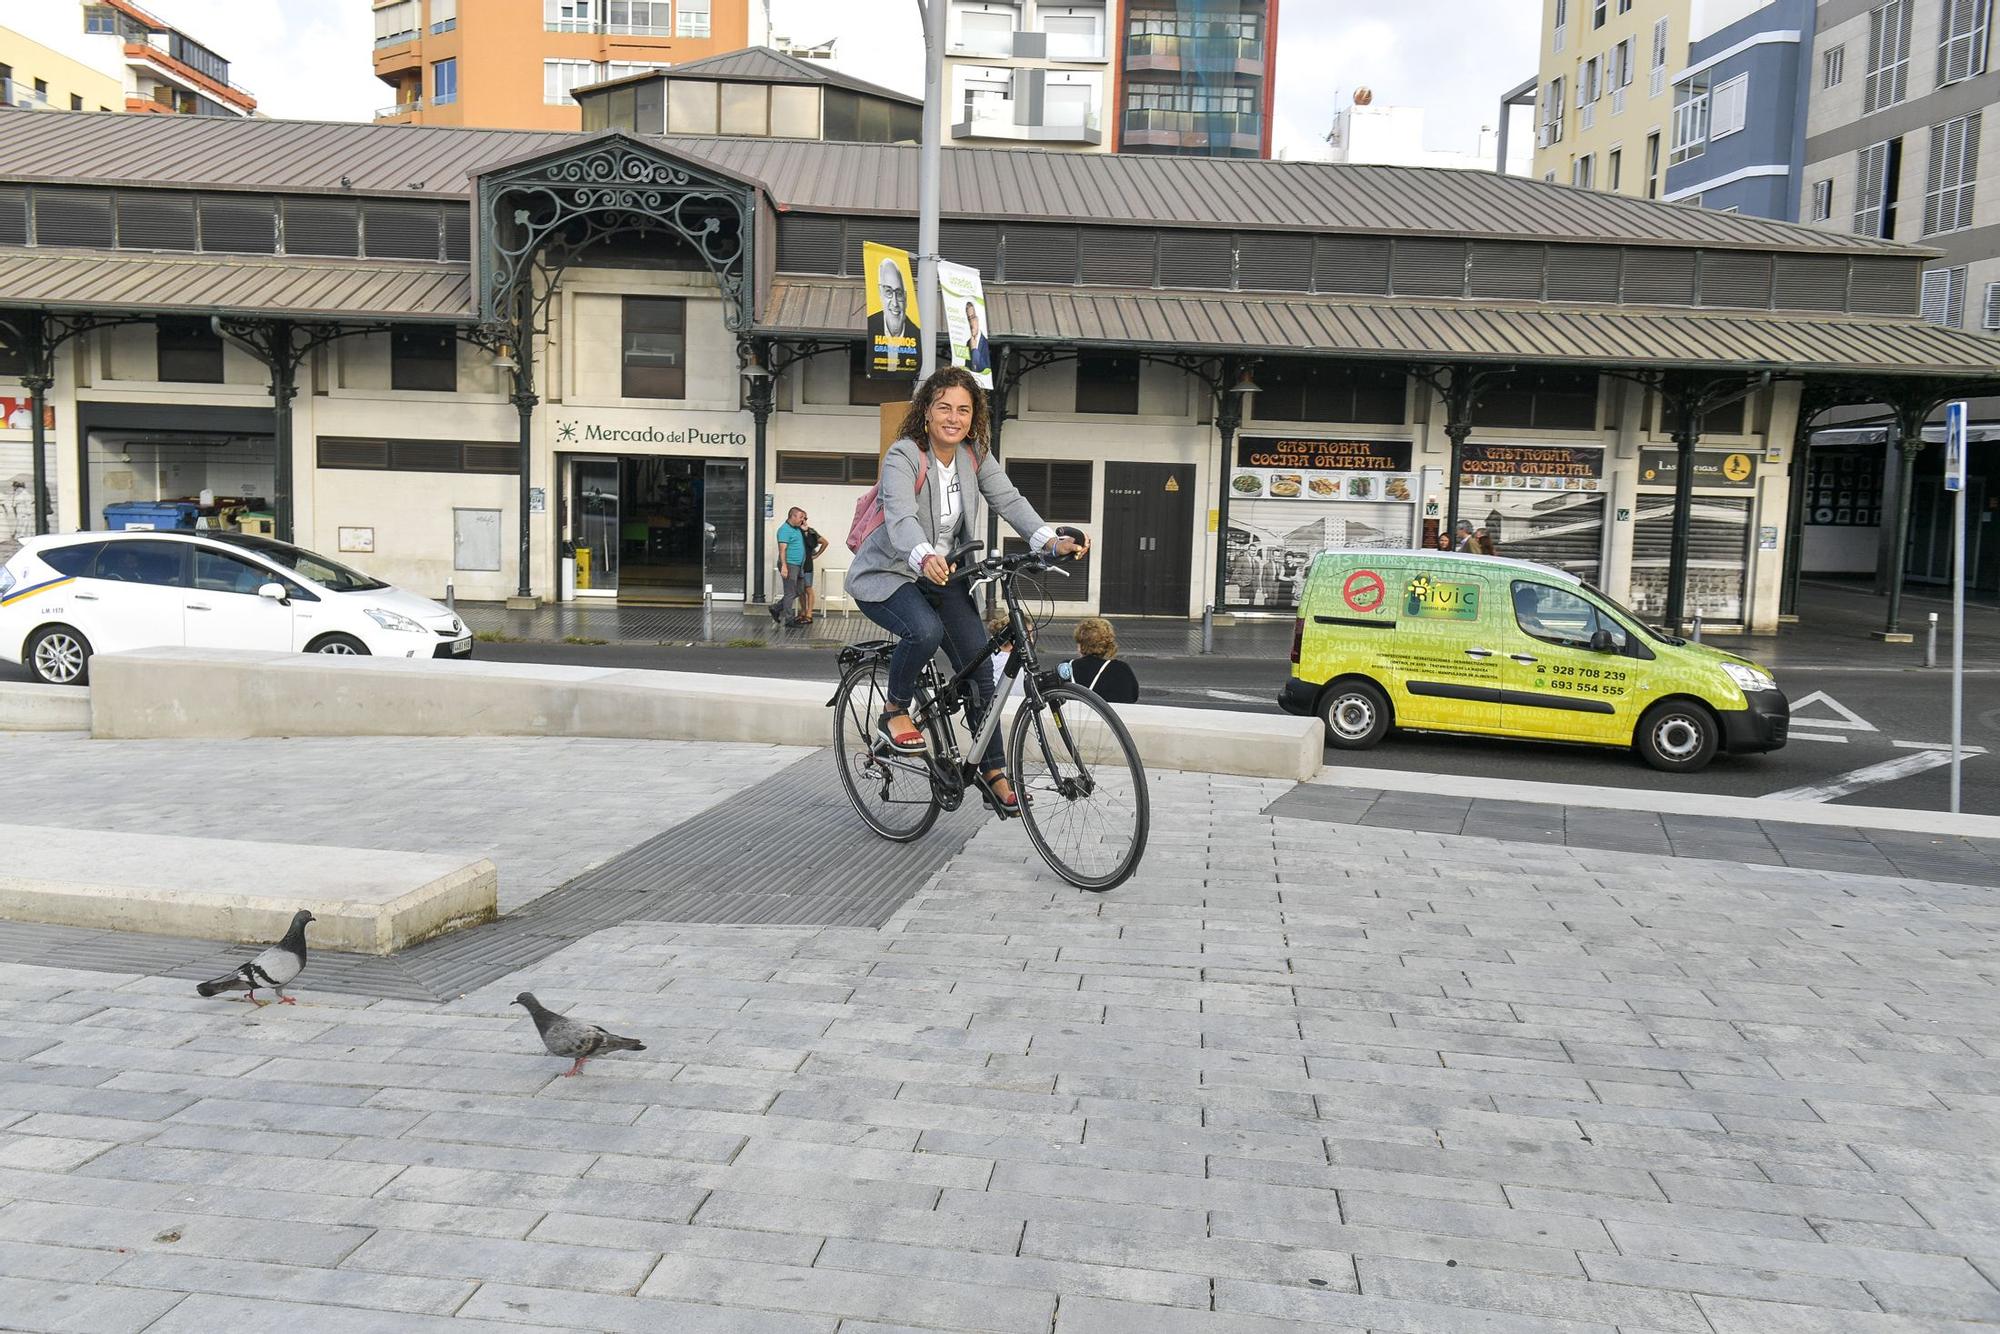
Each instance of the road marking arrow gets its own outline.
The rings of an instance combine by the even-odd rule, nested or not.
[[[1952,761],[1949,751],[1920,750],[1840,775],[1823,783],[1802,786],[1767,794],[1770,799],[1806,802],[1826,802],[1872,787],[1950,765]]]
[[[1791,703],[1791,727],[1801,727],[1834,729],[1843,731],[1876,732],[1877,728],[1863,719],[1856,713],[1822,691],[1814,691]],[[1806,708],[1816,703],[1822,705],[1839,716],[1835,718],[1802,718],[1798,715]]]

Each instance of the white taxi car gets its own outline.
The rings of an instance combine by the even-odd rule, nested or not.
[[[449,609],[299,547],[265,538],[223,531],[127,531],[30,537],[0,568],[0,659],[27,666],[36,679],[49,684],[85,684],[92,654],[153,647],[184,646],[416,658],[464,658],[472,653],[472,633]]]

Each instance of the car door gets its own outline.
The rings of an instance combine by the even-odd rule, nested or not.
[[[1625,656],[1627,632],[1624,626],[1595,606],[1576,589],[1531,577],[1511,581],[1502,703],[1506,730],[1515,735],[1622,745],[1630,740],[1633,724],[1633,660]]]
[[[233,554],[197,544],[193,551],[193,579],[184,599],[186,642],[188,646],[290,652],[294,647],[294,610],[288,603],[262,597],[257,590],[266,584],[281,582],[275,573]]]
[[[1395,703],[1398,724],[1414,728],[1496,734],[1502,728],[1500,643],[1493,631],[1495,619],[1488,576],[1458,563],[1412,562],[1382,591],[1397,616],[1391,649],[1396,690]],[[1358,591],[1372,595],[1371,586]]]
[[[77,625],[98,653],[184,644],[183,609],[187,544],[168,540],[132,539],[105,541],[88,575],[78,577],[73,601],[78,608]]]

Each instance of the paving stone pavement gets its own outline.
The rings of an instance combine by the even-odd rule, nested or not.
[[[182,982],[6,964],[0,982],[0,1324],[17,1329],[178,1332],[235,1326],[323,1331],[539,1330],[1264,1334],[1278,1330],[1951,1333],[2000,1325],[2000,1034],[1993,889],[1391,830],[1266,815],[1283,783],[1158,774],[1153,845],[1139,878],[1104,897],[1054,883],[1016,828],[991,822],[882,929],[622,924],[448,1005],[329,996],[302,986],[297,1008],[199,1001]],[[649,1043],[566,1080],[509,999],[521,988]]]

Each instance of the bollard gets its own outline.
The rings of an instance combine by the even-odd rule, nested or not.
[[[455,585],[453,581],[448,580],[446,592],[446,608],[456,616],[455,597]],[[1936,617],[1933,613],[1933,622]]]
[[[713,584],[705,584],[702,601],[702,639],[704,643],[713,643],[715,638],[713,628]]]
[[[1935,611],[1928,614],[1928,625],[1924,667],[1934,669],[1937,665],[1937,647],[1938,615]]]
[[[1213,617],[1214,609],[1213,604],[1205,604],[1202,618],[1201,637],[1201,653],[1205,655],[1213,655],[1214,631]]]
[[[1698,614],[1692,618],[1691,641],[1699,644],[1702,640],[1702,617]]]

